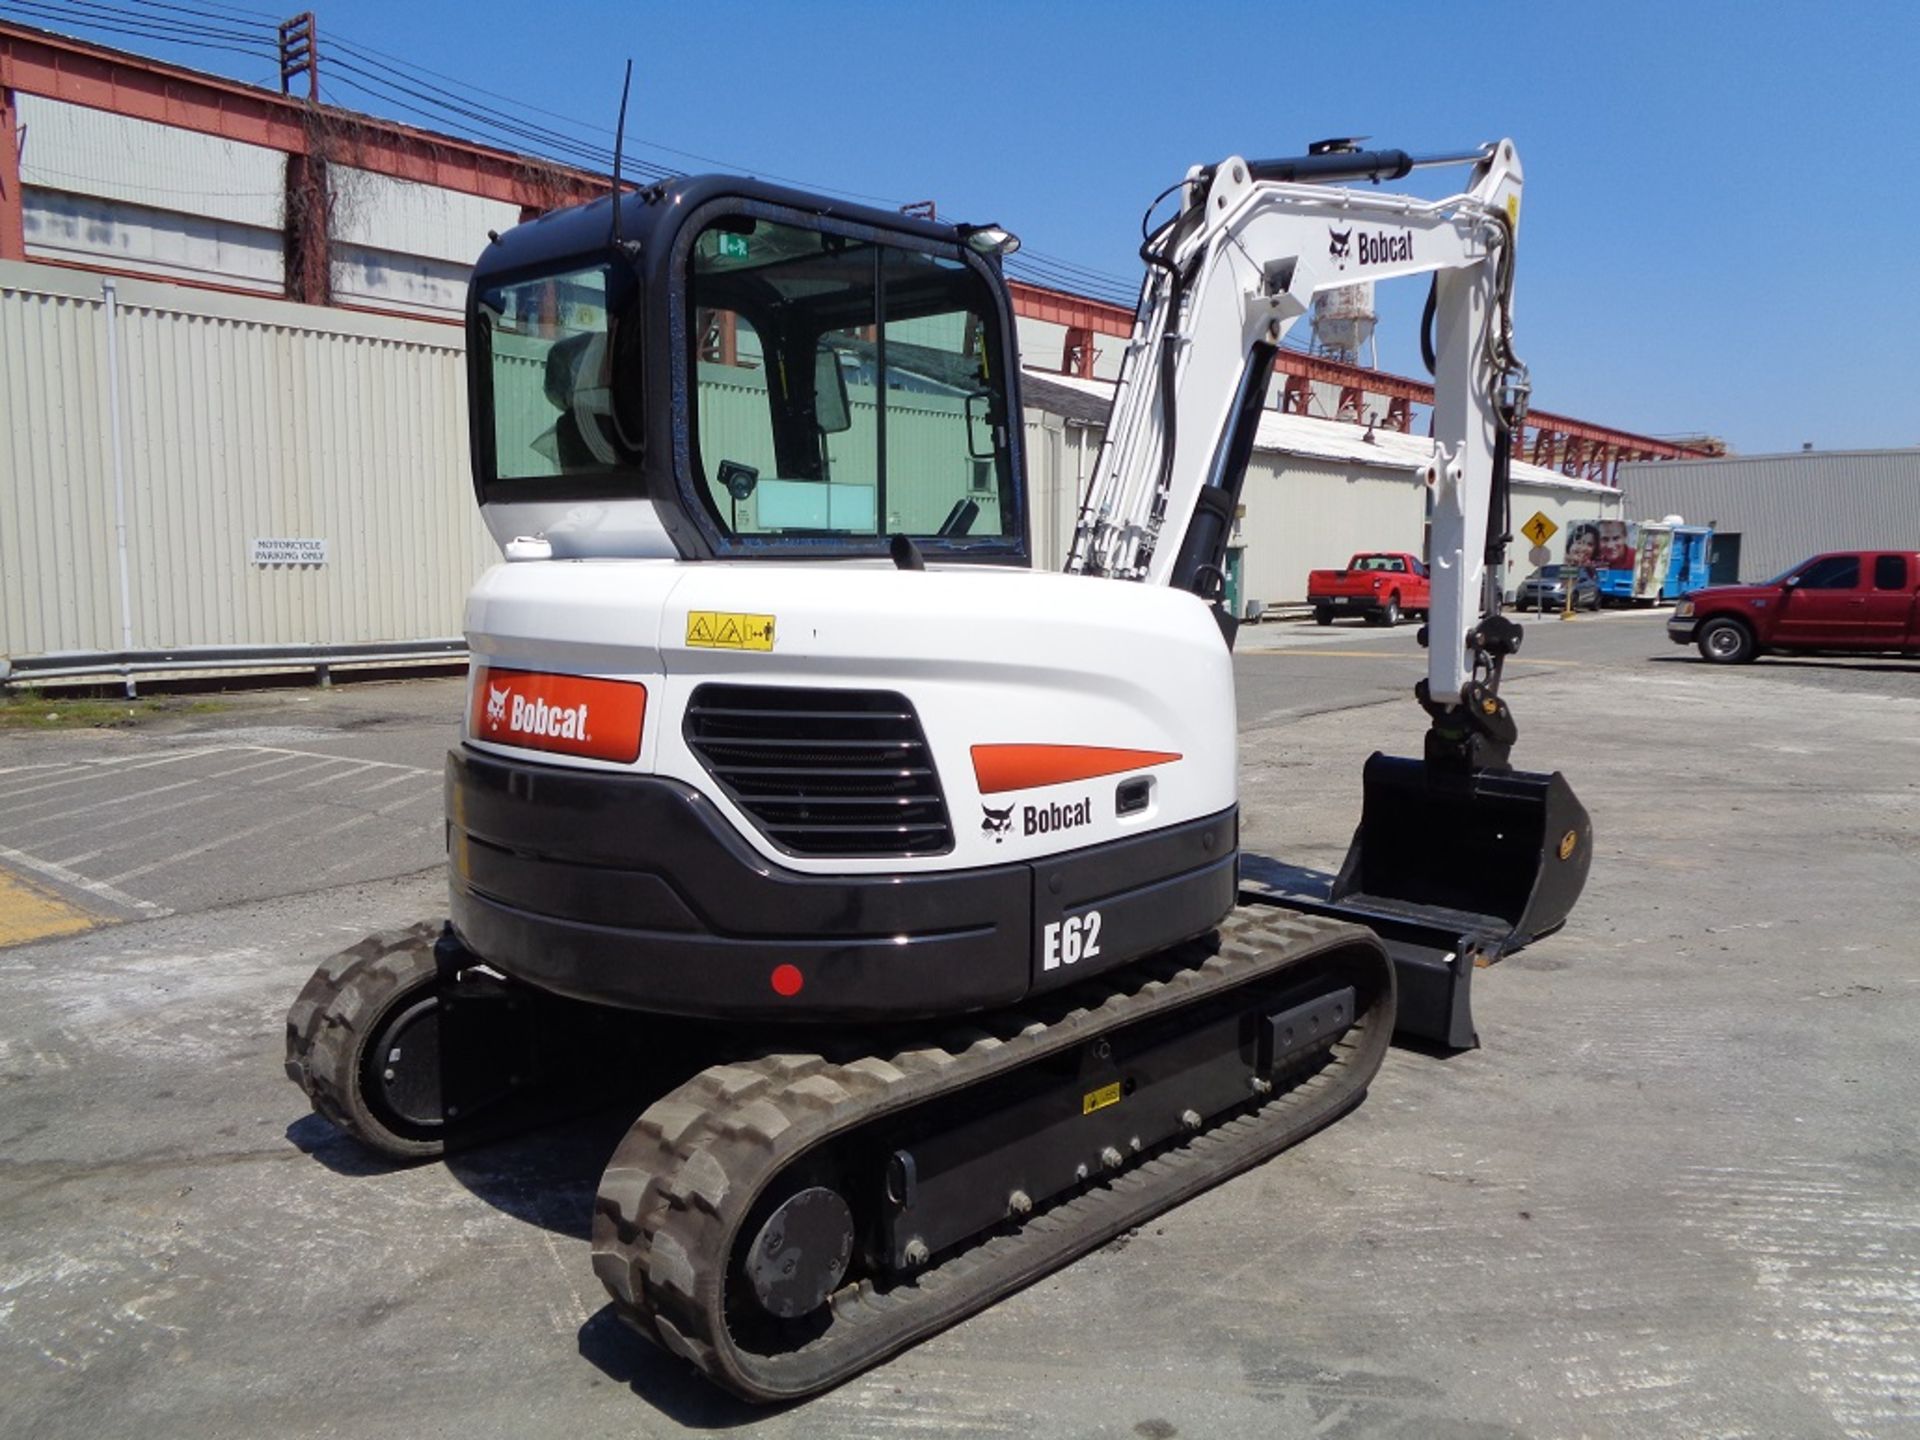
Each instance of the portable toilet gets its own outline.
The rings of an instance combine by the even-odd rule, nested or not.
[[[1670,558],[1673,552],[1676,516],[1667,521],[1643,521],[1636,526],[1631,556],[1631,582],[1627,592],[1629,602],[1635,604],[1653,604],[1664,597],[1670,574]]]

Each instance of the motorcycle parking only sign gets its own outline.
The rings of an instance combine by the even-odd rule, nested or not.
[[[328,563],[328,540],[319,538],[254,538],[250,548],[250,563],[256,566],[281,565],[297,565],[320,566]]]

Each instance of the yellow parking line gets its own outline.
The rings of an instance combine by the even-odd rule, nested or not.
[[[103,923],[103,919],[73,905],[52,892],[5,869],[0,869],[0,948],[82,931]]]

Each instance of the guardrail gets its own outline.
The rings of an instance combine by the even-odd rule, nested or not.
[[[328,684],[333,667],[390,663],[464,662],[468,653],[464,638],[351,644],[267,645],[218,645],[118,651],[72,651],[0,659],[0,686],[105,675],[125,677],[128,695],[134,694],[136,675],[174,672],[282,669],[312,669],[321,685]]]

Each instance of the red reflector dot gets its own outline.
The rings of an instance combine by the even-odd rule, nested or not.
[[[804,978],[799,968],[791,963],[783,963],[774,968],[771,974],[771,984],[774,991],[782,997],[790,997],[799,993],[803,987]]]

